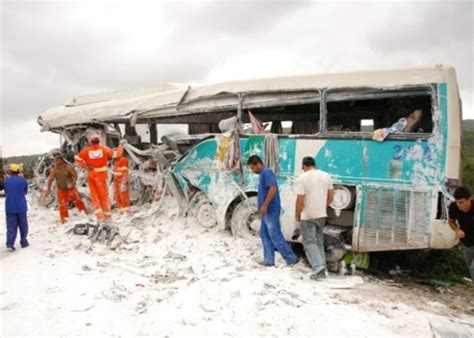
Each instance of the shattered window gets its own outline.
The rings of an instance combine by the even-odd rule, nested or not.
[[[320,93],[315,91],[309,91],[294,92],[258,93],[260,94],[247,95],[243,103],[243,112],[242,117],[244,125],[244,130],[251,130],[251,115],[255,118],[264,130],[265,133],[273,133],[285,135],[298,134],[308,134],[313,135],[319,133],[320,105]]]
[[[143,143],[150,143],[150,132],[148,124],[137,124],[135,127],[136,132],[139,137],[140,137],[140,141]]]
[[[315,134],[319,132],[319,103],[317,104],[297,106],[277,107],[271,107],[263,109],[251,109],[250,111],[259,122],[264,129],[265,133],[273,133],[285,135],[298,134]],[[243,114],[244,123],[249,119],[247,110]],[[244,127],[249,125],[251,124],[244,124]]]
[[[371,88],[355,89],[351,88],[328,90],[326,100],[327,104],[326,127],[328,132],[337,134],[358,133],[371,133],[380,129],[387,129],[392,134],[422,134],[431,133],[433,128],[433,101],[430,87],[416,88],[379,89]]]
[[[188,124],[157,124],[157,128],[159,137],[160,137],[164,135],[187,135],[188,133],[188,128],[189,128]]]

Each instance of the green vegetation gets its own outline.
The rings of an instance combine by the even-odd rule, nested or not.
[[[432,278],[442,280],[449,280],[464,283],[463,277],[470,275],[459,247],[455,247],[448,250],[410,250],[398,251],[376,252],[370,254],[370,272],[382,276],[388,274],[390,270],[394,270],[397,265],[411,276],[422,279],[428,279]]]
[[[9,164],[15,163],[18,164],[23,164],[23,170],[24,174],[27,179],[33,178],[34,171],[33,170],[36,163],[41,154],[36,154],[34,155],[28,155],[11,157],[7,158],[3,158],[3,165],[7,168]]]
[[[464,132],[474,132],[474,120],[472,119],[462,120],[462,127]]]
[[[474,120],[463,120],[463,163],[464,167],[463,178],[463,184],[467,185],[474,191]]]

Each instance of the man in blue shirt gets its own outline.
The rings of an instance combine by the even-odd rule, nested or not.
[[[20,171],[20,166],[16,164],[11,164],[9,168],[10,173],[10,177],[5,180],[4,187],[6,196],[5,205],[7,228],[7,239],[6,244],[8,251],[12,252],[15,251],[14,245],[19,228],[21,238],[20,241],[21,247],[24,248],[29,246],[27,239],[28,232],[27,209],[27,204],[25,196],[28,190],[28,186],[27,182],[23,177],[19,175]]]
[[[274,266],[275,262],[275,249],[278,250],[288,265],[295,265],[299,260],[285,240],[281,231],[280,218],[280,213],[281,209],[280,200],[276,178],[272,170],[264,166],[262,161],[258,156],[254,155],[249,157],[247,164],[252,172],[259,175],[258,202],[258,208],[262,218],[260,229],[260,236],[262,241],[264,253],[264,260],[259,264],[267,266]]]

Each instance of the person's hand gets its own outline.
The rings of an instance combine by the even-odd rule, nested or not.
[[[465,237],[465,234],[463,230],[459,229],[457,229],[456,232],[456,236],[461,239]]]
[[[260,213],[261,215],[265,215],[266,214],[268,210],[268,206],[263,205],[260,209]]]
[[[301,222],[301,215],[296,215],[295,218],[296,222],[299,223]]]
[[[388,131],[387,133],[387,128],[380,128],[382,129],[378,129],[373,132],[372,139],[379,142],[385,141],[383,140],[387,137]]]
[[[296,240],[300,237],[301,233],[301,232],[300,228],[295,228],[294,230],[291,238],[293,239],[291,240]]]
[[[127,189],[127,185],[124,181],[122,184],[121,182],[120,188],[120,192],[122,192],[122,193],[126,191]]]

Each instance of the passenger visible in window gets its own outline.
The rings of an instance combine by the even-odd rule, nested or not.
[[[375,130],[373,133],[372,139],[381,143],[388,135],[392,134],[411,133],[415,132],[416,128],[419,124],[421,120],[423,113],[424,112],[420,109],[414,111],[406,117],[400,119],[394,124],[389,128],[383,128]]]
[[[411,113],[406,119],[406,125],[403,132],[406,133],[411,133],[416,132],[417,128],[419,125],[421,121],[423,114],[423,110],[419,109]]]

